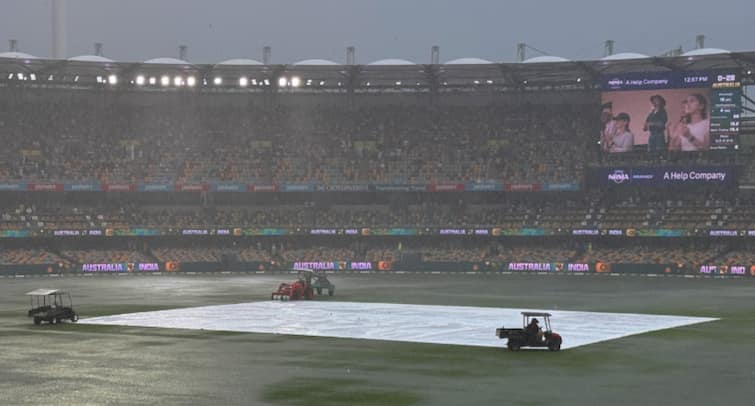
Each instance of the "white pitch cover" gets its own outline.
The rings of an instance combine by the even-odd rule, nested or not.
[[[522,327],[521,311],[538,311],[551,313],[552,329],[563,336],[562,350],[652,331],[717,320],[713,318],[639,314],[607,313],[537,309],[523,309],[374,303],[305,301],[291,302],[267,301],[136,313],[81,319],[79,323],[90,324],[228,331],[395,341],[489,347],[505,347],[505,341],[495,337],[495,329],[501,327]]]

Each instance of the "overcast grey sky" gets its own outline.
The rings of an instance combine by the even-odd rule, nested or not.
[[[260,59],[263,45],[272,46],[272,63],[292,63],[303,59],[322,58],[344,63],[346,46],[355,45],[357,64],[384,58],[402,58],[421,63],[429,62],[431,45],[440,45],[442,62],[461,57],[479,57],[495,61],[515,61],[516,43],[524,42],[548,53],[574,59],[594,59],[602,56],[604,39],[616,40],[616,52],[630,51],[656,55],[680,45],[686,50],[694,48],[695,34],[706,34],[706,46],[738,50],[755,50],[755,0],[687,0],[683,1],[627,0],[620,2],[588,0],[534,0],[514,1],[492,0],[72,0],[67,0],[67,56],[91,54],[94,42],[104,42],[104,55],[116,60],[137,61],[166,56],[177,57],[179,44],[189,45],[189,60],[196,63],[210,63],[237,57]],[[0,50],[7,51],[7,39],[16,38],[23,52],[45,57],[51,54],[51,0],[0,0]],[[539,55],[530,49],[527,57]]]

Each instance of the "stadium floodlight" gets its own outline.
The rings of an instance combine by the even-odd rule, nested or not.
[[[493,80],[488,79],[487,81],[486,79],[486,83],[489,84],[493,84]]]
[[[145,77],[142,75],[138,75],[136,78],[136,84],[139,86],[141,86],[145,84]]]
[[[168,86],[170,83],[170,79],[167,75],[163,75],[160,79],[160,84],[163,86]]]
[[[33,73],[32,73],[29,75],[31,80],[34,81],[36,81],[36,75]]]
[[[278,86],[280,87],[284,87],[286,86],[288,82],[286,78],[284,77],[280,77],[278,81]]]
[[[291,86],[295,88],[299,87],[301,83],[301,79],[299,77],[295,76],[294,75],[291,79]]]
[[[114,74],[112,74],[108,76],[107,81],[110,85],[115,85],[118,83],[118,79],[116,75]]]
[[[244,77],[240,77],[242,78],[239,78],[239,86],[242,87],[247,87],[248,85],[248,78]]]
[[[98,75],[97,77],[96,75],[96,82],[98,83],[102,83],[103,81],[102,77]]]
[[[338,82],[337,84],[339,88],[340,87],[342,86],[342,82]]]
[[[366,86],[368,87],[372,84],[370,82],[366,82]]]
[[[80,77],[78,76],[80,75],[75,75],[74,78],[74,82],[78,82]]]
[[[747,70],[747,74],[748,76],[752,75],[752,70]]]
[[[48,81],[50,81],[54,80],[54,75],[50,74],[48,77]]]
[[[150,85],[154,85],[158,82],[157,81],[156,77],[150,77],[149,79],[149,83]]]
[[[475,80],[472,82],[476,85],[479,85],[480,83],[480,81],[479,80]]]
[[[12,79],[14,75],[13,73],[9,73],[8,78],[8,79]]]
[[[581,79],[583,78],[579,77],[576,79],[577,83],[579,83],[583,80]]]
[[[270,86],[270,82],[269,79],[264,79],[264,85],[266,86]]]
[[[401,86],[402,84],[402,82],[400,81],[396,81],[395,84],[397,86]]]
[[[324,86],[325,85],[325,81],[321,81],[319,82],[320,86]]]
[[[258,83],[254,77],[252,80],[251,78],[251,85],[256,86],[258,85]]]
[[[183,78],[180,76],[175,76],[174,79],[174,85],[178,87],[183,85],[184,83]]]
[[[216,76],[215,78],[214,76],[213,83],[214,85],[218,86],[222,84],[222,77]]]
[[[186,82],[187,86],[192,87],[194,87],[196,84],[196,78],[192,76],[188,76],[190,77],[187,77]]]

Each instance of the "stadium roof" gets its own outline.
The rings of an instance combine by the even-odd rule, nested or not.
[[[731,52],[723,49],[715,48],[700,48],[683,53],[682,56],[699,56],[706,55],[723,54],[727,54]]]
[[[600,60],[606,61],[619,60],[636,59],[640,59],[649,58],[649,56],[644,54],[636,53],[627,52],[623,53],[619,53],[607,56]]]
[[[110,63],[115,62],[112,60],[101,56],[93,55],[83,55],[79,56],[68,58],[69,61],[88,62]]]
[[[416,63],[403,59],[397,59],[390,58],[386,59],[383,59],[372,62],[367,65],[391,65],[395,66],[404,65],[416,65]]]
[[[322,59],[307,59],[295,63],[292,65],[306,65],[313,66],[334,65],[339,65],[339,64],[333,61]]]
[[[603,75],[613,75],[631,72],[670,71],[755,70],[755,52],[734,52],[709,50],[696,50],[679,57],[647,57],[641,54],[618,54],[601,60],[571,61],[556,57],[536,57],[521,63],[494,63],[476,58],[462,58],[438,65],[416,63],[399,59],[385,59],[365,65],[340,65],[328,60],[312,59],[290,64],[264,65],[251,59],[232,59],[215,64],[194,64],[174,58],[159,58],[144,62],[106,62],[89,58],[73,58],[69,60],[49,60],[18,53],[0,53],[0,83],[17,83],[18,73],[35,74],[37,83],[43,80],[66,86],[76,82],[77,86],[102,84],[94,79],[103,75],[118,75],[118,86],[127,87],[135,84],[137,76],[158,77],[165,75],[194,76],[198,88],[213,86],[213,77],[223,77],[221,88],[239,88],[241,76],[249,80],[248,91],[266,86],[274,87],[280,83],[301,83],[301,88],[366,91],[377,89],[395,90],[464,89],[488,86],[499,90],[522,89],[588,88],[598,86]],[[755,77],[744,77],[745,83],[753,83]],[[297,81],[283,80],[298,77]]]
[[[569,60],[565,58],[556,56],[552,56],[544,55],[545,56],[540,56],[527,59],[521,62],[524,63],[547,63],[564,62],[568,62]]]
[[[189,64],[189,62],[174,58],[164,57],[162,58],[156,58],[145,61],[143,62],[146,64],[155,64],[172,65],[176,65]]]
[[[4,52],[0,53],[0,58],[19,59],[38,59],[38,57],[28,54],[20,52]]]
[[[217,65],[243,66],[254,65],[262,65],[264,64],[256,60],[240,58],[236,58],[238,59],[229,59],[218,63]]]
[[[447,65],[473,65],[490,64],[494,62],[479,58],[475,58],[461,58],[452,60],[445,63]]]

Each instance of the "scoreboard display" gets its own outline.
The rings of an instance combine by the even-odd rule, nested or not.
[[[666,72],[653,72],[631,73],[602,77],[602,108],[600,141],[604,152],[653,151],[704,151],[733,150],[738,149],[742,94],[741,71],[691,72],[670,71]]]

